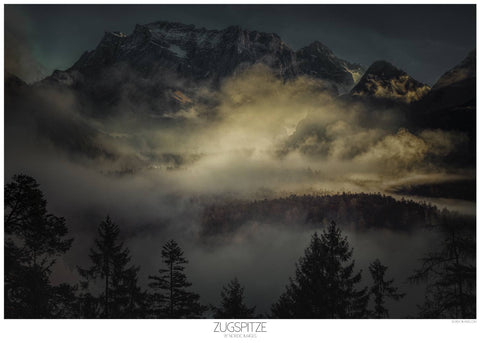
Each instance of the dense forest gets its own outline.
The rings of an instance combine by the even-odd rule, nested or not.
[[[360,230],[385,228],[406,231],[412,230],[416,227],[438,225],[442,213],[435,207],[426,203],[419,203],[409,200],[396,200],[392,197],[379,194],[351,193],[343,193],[341,194],[316,196],[312,195],[294,195],[284,198],[266,199],[259,201],[223,201],[206,207],[202,216],[202,234],[205,239],[231,235],[243,225],[250,221],[269,223],[305,224],[317,227],[326,226],[332,219],[344,228],[349,227]]]
[[[128,246],[113,218],[107,216],[98,226],[95,240],[90,245],[88,265],[77,266],[80,279],[74,284],[51,284],[52,267],[75,243],[70,235],[65,218],[48,212],[46,199],[36,180],[28,175],[15,175],[12,181],[5,186],[5,240],[4,300],[6,318],[268,318],[389,318],[387,300],[401,301],[405,294],[397,281],[389,277],[389,268],[378,259],[372,260],[366,273],[356,267],[352,248],[341,228],[351,224],[357,230],[392,228],[409,231],[419,226],[429,226],[441,233],[441,242],[427,253],[412,272],[408,282],[425,284],[427,292],[424,303],[419,305],[416,318],[476,318],[476,265],[475,223],[471,218],[410,201],[401,201],[379,194],[342,194],[323,196],[291,196],[286,198],[257,201],[234,201],[206,206],[202,218],[202,233],[205,238],[215,235],[228,235],[250,220],[289,223],[301,221],[316,228],[304,253],[297,261],[295,273],[286,282],[284,291],[267,313],[257,313],[256,308],[247,306],[245,301],[247,294],[239,279],[235,278],[221,288],[220,303],[216,305],[202,303],[201,295],[194,292],[185,269],[188,262],[188,251],[184,252],[175,240],[166,241],[161,248],[162,260],[158,262],[158,269],[148,277],[148,289],[140,287],[139,276],[140,266],[135,264]],[[366,284],[360,281],[371,280]]]

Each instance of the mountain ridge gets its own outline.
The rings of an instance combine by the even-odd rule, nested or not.
[[[238,26],[230,26],[222,30],[212,30],[185,24],[160,21],[143,25],[137,24],[130,35],[119,32],[106,32],[96,48],[85,52],[71,67],[64,71],[68,73],[78,71],[86,75],[94,75],[103,68],[118,63],[126,62],[149,71],[154,70],[154,65],[174,70],[180,75],[189,79],[198,80],[212,79],[216,81],[234,74],[245,67],[257,63],[262,63],[268,66],[282,78],[287,79],[305,75],[331,82],[343,89],[350,89],[359,75],[365,70],[360,64],[348,62],[337,57],[327,48],[315,51],[315,58],[329,62],[318,67],[318,61],[313,61],[309,55],[305,56],[309,49],[316,42],[296,51],[291,48],[275,33],[266,33],[244,29]],[[49,77],[55,79],[56,74]],[[57,75],[63,72],[57,71]]]
[[[84,52],[72,66],[64,71],[56,70],[49,76],[36,84],[75,89],[86,102],[92,99],[101,106],[98,112],[107,113],[112,106],[121,104],[122,99],[129,99],[128,105],[133,104],[132,111],[138,106],[155,113],[173,113],[199,101],[209,101],[195,96],[195,89],[206,86],[218,89],[223,79],[233,76],[255,64],[263,64],[285,81],[303,76],[321,80],[335,91],[363,101],[379,101],[407,105],[428,102],[421,100],[431,98],[438,90],[446,87],[464,74],[471,80],[475,73],[470,66],[475,64],[474,55],[466,58],[457,68],[457,72],[446,72],[432,88],[416,80],[402,70],[385,61],[377,61],[371,64],[367,70],[358,63],[351,63],[336,56],[329,47],[317,40],[295,51],[284,42],[278,34],[244,29],[239,26],[230,26],[222,30],[201,28],[193,25],[163,21],[143,25],[137,24],[131,34],[115,31],[106,33],[95,48]],[[190,101],[179,101],[178,93],[184,94]],[[128,89],[124,89],[123,85],[129,85]]]
[[[382,59],[371,64],[360,80],[350,92],[351,96],[364,96],[387,100],[398,101],[408,103],[417,101],[424,97],[430,90],[429,86],[414,79],[404,71],[396,67],[392,64]]]

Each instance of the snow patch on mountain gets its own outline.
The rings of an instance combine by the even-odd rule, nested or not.
[[[181,58],[185,58],[187,56],[187,52],[181,47],[177,45],[173,44],[172,43],[168,49],[176,55]]]

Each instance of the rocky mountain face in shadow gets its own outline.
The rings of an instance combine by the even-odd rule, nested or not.
[[[297,63],[300,74],[308,75],[312,77],[330,81],[335,83],[339,89],[340,92],[346,92],[357,82],[364,72],[364,68],[360,65],[343,60],[335,56],[331,50],[320,42],[316,41],[311,44],[297,51],[296,56]]]
[[[294,52],[277,34],[251,31],[234,26],[221,30],[210,30],[180,23],[156,22],[149,24],[136,26],[132,33],[107,32],[95,49],[85,52],[73,66],[64,71],[57,70],[50,76],[35,85],[39,87],[67,88],[75,91],[90,116],[101,117],[117,112],[117,106],[130,107],[131,111],[139,112],[144,108],[157,117],[172,113],[196,103],[215,105],[215,100],[199,93],[199,88],[217,89],[225,78],[235,75],[256,64],[265,65],[285,81],[304,76],[322,80],[333,91],[341,94],[348,93],[353,98],[367,101],[376,100],[380,103],[414,104],[414,112],[432,112],[470,104],[475,95],[475,52],[471,52],[467,58],[451,70],[445,73],[432,88],[416,80],[400,69],[385,61],[374,62],[366,71],[360,64],[352,63],[339,58],[326,46],[318,41]]]
[[[416,113],[424,113],[429,115],[429,119],[432,119],[444,116],[446,112],[456,112],[460,115],[476,107],[476,51],[471,51],[465,59],[442,75],[438,81],[434,85],[429,93],[413,107]],[[442,124],[439,120],[438,125],[445,127],[447,122]],[[454,123],[448,123],[449,125]],[[454,125],[456,128],[458,125]]]
[[[73,66],[65,71],[57,71],[40,83],[44,86],[55,87],[66,87],[76,90],[91,115],[100,117],[112,112],[112,106],[135,104],[142,108],[148,107],[149,112],[159,115],[176,112],[192,103],[208,103],[213,100],[199,94],[198,88],[203,87],[217,89],[223,80],[238,73],[255,64],[262,64],[269,68],[280,78],[288,80],[304,75],[324,81],[327,87],[336,92],[347,92],[364,72],[363,66],[345,61],[335,56],[332,51],[317,41],[297,52],[285,44],[277,34],[245,30],[237,26],[229,27],[223,30],[209,30],[179,23],[157,22],[145,25],[137,25],[132,33],[128,35],[117,32],[107,32],[94,50],[85,52]],[[181,98],[190,101],[179,101],[178,93]]]
[[[388,62],[384,61],[377,61],[370,66],[357,84],[350,92],[351,96],[369,97],[373,97],[377,99],[382,99],[409,103],[417,101],[425,96],[430,90],[429,86],[414,79],[403,71],[397,68]]]
[[[441,129],[443,130],[464,132],[468,135],[469,143],[468,160],[470,165],[475,165],[476,155],[476,52],[474,49],[465,59],[442,75],[425,97],[413,104],[410,113],[410,121],[412,126],[423,128]]]

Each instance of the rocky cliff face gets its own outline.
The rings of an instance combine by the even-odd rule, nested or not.
[[[406,73],[385,61],[377,61],[370,66],[355,87],[351,90],[350,94],[354,96],[365,97],[409,103],[417,101],[425,96],[430,90],[429,86],[414,79]]]
[[[73,66],[65,71],[56,71],[41,83],[56,86],[65,86],[81,92],[84,99],[92,99],[106,110],[114,104],[120,104],[124,98],[141,106],[151,102],[150,107],[155,113],[178,110],[178,106],[186,104],[182,101],[179,105],[178,97],[173,95],[180,92],[190,99],[192,103],[196,102],[195,89],[201,86],[217,88],[222,80],[258,63],[268,66],[277,76],[286,80],[305,75],[322,80],[341,92],[348,91],[364,70],[360,65],[347,62],[336,57],[331,50],[317,41],[296,52],[283,42],[277,34],[245,30],[237,26],[229,27],[223,30],[209,30],[179,23],[157,22],[145,25],[137,25],[132,33],[128,35],[120,32],[107,32],[94,50],[85,52]]]
[[[296,52],[296,56],[299,72],[300,73],[332,82],[339,87],[340,92],[346,92],[351,89],[354,85],[358,81],[365,71],[362,65],[350,63],[335,56],[331,50],[320,42],[316,41],[308,46],[301,49]]]
[[[244,30],[236,26],[230,27],[224,30],[208,30],[178,23],[159,22],[146,25],[137,25],[133,33],[129,35],[121,33],[107,33],[95,50],[85,53],[69,70],[77,70],[85,74],[90,74],[112,65],[120,63],[126,63],[141,72],[150,72],[161,67],[167,68],[186,78],[195,80],[212,79],[216,80],[232,74],[241,66],[261,62],[275,70],[283,77],[292,77],[296,75],[295,60],[295,53],[275,34],[264,33]]]

